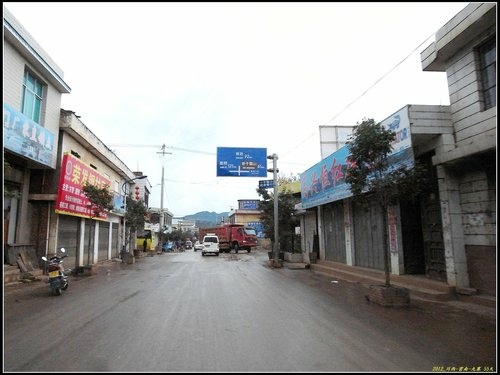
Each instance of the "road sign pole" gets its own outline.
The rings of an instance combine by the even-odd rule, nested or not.
[[[279,194],[278,190],[277,175],[278,172],[277,163],[278,156],[275,154],[271,154],[273,155],[266,157],[273,160],[273,166],[272,170],[273,174],[274,190],[274,242],[273,246],[274,258],[273,262],[275,267],[280,267],[279,256],[279,226],[278,203],[279,199],[278,194]]]

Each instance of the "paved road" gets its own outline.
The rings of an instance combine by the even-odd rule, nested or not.
[[[6,287],[4,302],[4,371],[194,372],[244,372],[427,371],[465,367],[496,370],[496,319],[490,315],[471,312],[447,304],[412,301],[411,308],[397,309],[385,308],[366,302],[361,287],[347,283],[335,283],[308,270],[272,269],[267,266],[267,252],[256,252],[202,257],[199,252],[172,253],[141,258],[134,264],[111,263],[100,267],[96,276],[72,278],[70,288],[60,297],[49,296],[46,285]]]

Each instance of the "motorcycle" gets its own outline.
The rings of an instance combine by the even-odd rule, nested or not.
[[[63,290],[67,289],[69,285],[68,276],[66,276],[64,268],[62,264],[64,258],[69,256],[65,254],[65,249],[61,247],[60,251],[64,254],[61,256],[54,255],[48,260],[44,255],[41,259],[48,263],[48,281],[51,293],[54,295],[61,295]]]

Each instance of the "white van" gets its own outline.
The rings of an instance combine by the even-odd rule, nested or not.
[[[219,240],[217,235],[213,234],[206,234],[203,238],[203,242],[202,256],[204,256],[207,254],[214,254],[218,256],[219,254]]]

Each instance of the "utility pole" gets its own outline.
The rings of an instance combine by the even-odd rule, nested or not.
[[[161,188],[160,209],[160,230],[159,247],[161,251],[162,249],[163,242],[164,222],[163,203],[164,195],[164,161],[162,158],[162,163],[161,184]],[[164,143],[161,147],[162,152],[158,152],[158,154],[161,154],[164,158],[165,154],[171,154],[171,152],[167,152],[165,151],[166,147]]]
[[[281,266],[279,258],[279,226],[278,203],[278,194],[279,194],[278,190],[277,173],[280,171],[277,167],[277,161],[278,157],[275,153],[267,157],[267,159],[273,159],[273,169],[267,169],[268,172],[273,172],[274,194],[274,245],[273,243],[274,258],[273,263],[274,267],[279,267]]]

